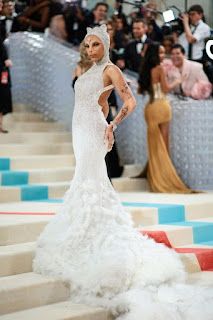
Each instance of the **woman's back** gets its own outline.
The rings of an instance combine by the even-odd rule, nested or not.
[[[151,82],[153,93],[153,98],[154,100],[158,99],[162,99],[165,98],[165,93],[167,93],[163,90],[162,77],[162,67],[159,65],[151,69]]]

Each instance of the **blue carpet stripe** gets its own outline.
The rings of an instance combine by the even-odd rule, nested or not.
[[[29,180],[29,174],[28,172],[20,171],[8,171],[6,170],[0,173],[1,177],[1,182],[0,184],[3,186],[17,186],[21,185],[28,184]]]
[[[6,170],[10,170],[10,159],[8,158],[1,158],[0,156],[0,171],[3,170],[1,171]]]
[[[158,222],[159,224],[163,224],[173,222],[185,221],[185,209],[184,205],[168,204],[149,203],[131,202],[123,202],[122,204],[127,207],[129,206],[134,207],[144,207],[154,208],[158,209]]]
[[[42,199],[48,199],[48,186],[40,186],[32,185],[28,185],[26,186],[22,186],[20,187],[21,191],[21,201],[30,201]]]
[[[187,221],[183,222],[169,223],[171,225],[183,226],[188,227],[192,227],[193,236],[193,240],[195,244],[197,243],[213,241],[213,223],[209,222],[188,221]]]
[[[201,242],[201,244],[208,246],[209,246],[213,247],[213,241],[208,241],[206,242]]]

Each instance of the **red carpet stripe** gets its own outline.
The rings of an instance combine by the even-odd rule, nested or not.
[[[53,212],[47,213],[49,212],[0,212],[0,214],[4,214],[5,216],[5,214],[12,215],[52,215],[56,214]]]
[[[196,256],[199,263],[200,267],[202,271],[213,271],[213,249],[201,248],[175,248],[176,252],[181,253],[194,253]]]
[[[165,232],[163,231],[157,231],[159,232],[153,231],[141,231],[142,234],[147,235],[148,235],[148,237],[152,238],[158,243],[162,243],[166,245],[167,247],[172,248],[172,246]]]
[[[174,250],[179,253],[190,253],[195,254],[201,269],[201,271],[213,271],[213,249],[209,248],[182,248],[175,248],[172,246],[167,236],[165,231],[143,231],[145,230],[141,231],[142,234],[147,235],[152,238],[158,243],[164,243],[167,247],[172,248],[174,248]]]

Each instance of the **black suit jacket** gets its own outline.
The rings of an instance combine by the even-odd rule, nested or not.
[[[0,16],[0,35],[1,41],[4,41],[6,37],[6,18],[4,16]]]
[[[133,40],[126,46],[124,54],[125,66],[125,67],[133,71],[138,72],[140,67],[142,58],[141,53],[138,53],[137,50],[137,45],[138,41],[137,40]],[[143,45],[142,52],[148,44],[152,42],[151,41],[148,37],[143,44]]]

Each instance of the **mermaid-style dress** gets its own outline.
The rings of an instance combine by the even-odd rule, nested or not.
[[[148,103],[145,108],[145,118],[147,125],[148,158],[147,176],[150,186],[150,187],[153,192],[171,193],[190,193],[194,192],[185,185],[178,175],[169,155],[160,130],[159,124],[165,123],[170,121],[172,117],[171,107],[164,93],[162,92],[160,83],[153,84],[153,101]]]
[[[141,235],[132,225],[131,217],[124,209],[108,178],[104,158],[108,149],[104,141],[104,135],[107,124],[98,101],[100,96],[104,91],[112,89],[112,86],[103,87],[103,71],[108,63],[94,65],[76,81],[75,88],[76,97],[73,118],[73,146],[76,159],[76,165],[75,174],[60,210],[52,219],[41,234],[38,240],[33,265],[34,272],[52,276],[68,281],[71,285],[70,299],[74,302],[106,307],[120,320],[159,320],[163,319],[178,320],[213,320],[213,309],[210,302],[213,298],[213,290],[209,288],[195,288],[183,283],[186,275],[178,254],[161,244],[156,244],[153,240]]]

